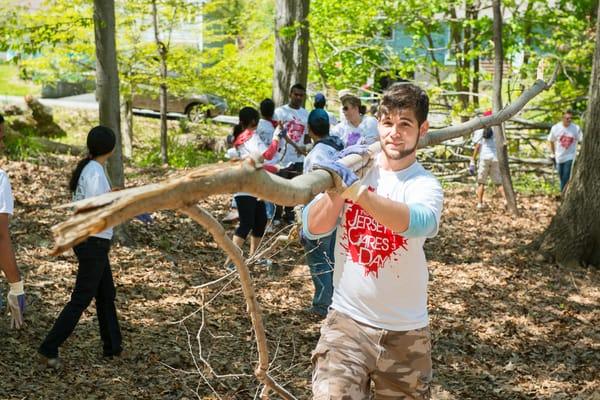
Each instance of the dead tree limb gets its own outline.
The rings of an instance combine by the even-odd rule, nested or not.
[[[437,130],[430,131],[430,133],[420,140],[419,145],[420,148],[438,144],[448,140],[469,134],[478,129],[482,129],[496,125],[508,120],[517,114],[532,99],[543,91],[551,87],[556,79],[559,69],[558,65],[548,83],[541,79],[536,80],[533,86],[525,91],[512,103],[507,105],[503,109],[496,113],[486,117],[476,117],[464,123]]]

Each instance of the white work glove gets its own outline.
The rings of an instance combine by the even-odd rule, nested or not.
[[[23,288],[23,280],[9,284],[10,289],[8,293],[7,300],[8,310],[11,314],[11,328],[20,329],[24,325],[24,321],[23,317],[26,305],[24,289]]]

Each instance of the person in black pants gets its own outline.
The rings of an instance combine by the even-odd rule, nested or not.
[[[61,365],[58,349],[73,332],[83,312],[91,304],[92,298],[96,300],[96,310],[103,347],[103,355],[107,357],[118,356],[122,351],[122,339],[114,302],[116,292],[109,260],[112,232],[110,228],[90,237],[85,241],[75,246],[74,251],[79,263],[75,286],[70,300],[63,309],[38,350],[43,357],[43,362],[49,367],[58,369]],[[99,195],[111,191],[103,166],[115,149],[115,136],[112,130],[99,125],[90,131],[87,138],[88,156],[79,162],[71,177],[69,188],[74,193],[73,200],[75,201]]]

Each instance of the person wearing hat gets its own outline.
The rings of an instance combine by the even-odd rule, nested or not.
[[[3,272],[9,284],[9,290],[7,298],[7,306],[11,316],[11,328],[20,329],[23,324],[23,316],[25,308],[25,296],[22,277],[16,263],[16,258],[13,249],[9,229],[9,219],[13,212],[13,197],[9,178],[5,171],[0,168],[0,268]],[[4,118],[0,114],[0,151],[4,146],[3,142],[4,136]],[[2,302],[0,297],[0,306]]]
[[[322,109],[326,111],[328,115],[329,121],[330,126],[334,126],[337,124],[337,120],[334,114],[330,112],[325,109],[326,105],[326,98],[323,93],[318,92],[315,96],[313,105],[315,110],[316,109]]]
[[[83,312],[94,298],[101,337],[103,344],[103,356],[108,357],[119,356],[122,351],[121,343],[122,339],[115,306],[115,298],[116,292],[109,260],[109,254],[113,229],[109,228],[87,238],[84,242],[77,244],[73,249],[78,260],[78,270],[74,288],[70,299],[61,312],[38,350],[42,357],[42,362],[51,368],[58,369],[61,365],[58,352],[59,348],[74,330]],[[115,134],[110,128],[103,126],[96,126],[88,132],[87,141],[88,155],[78,163],[71,176],[68,187],[73,194],[73,202],[104,194],[112,190],[104,169],[105,164],[114,151],[116,142]]]
[[[346,147],[358,144],[364,144],[369,145],[377,141],[379,137],[377,125],[377,121],[374,117],[366,115],[366,107],[361,102],[360,98],[351,94],[346,94],[341,99],[342,107],[342,111],[344,118],[333,130],[332,135],[338,136],[342,139]]]
[[[469,167],[469,171],[471,175],[475,175],[475,165],[479,154],[479,162],[477,170],[477,181],[478,185],[476,191],[477,204],[475,208],[480,209],[484,208],[483,198],[485,189],[485,185],[489,176],[494,185],[496,185],[506,205],[505,195],[502,183],[493,130],[491,126],[487,128],[476,130],[473,135],[472,141],[474,144],[473,152]],[[483,116],[488,116],[492,114],[492,110],[488,110],[483,113]]]
[[[333,272],[335,237],[335,230],[328,235],[314,240],[301,236],[301,241],[305,249],[306,259],[315,289],[311,307],[306,311],[319,320],[325,318],[332,300],[333,290]],[[326,163],[336,158],[337,153],[345,147],[342,141],[339,137],[329,135],[330,125],[328,112],[321,108],[315,108],[308,116],[309,135],[314,144],[312,149],[305,158],[303,173],[312,172],[313,165]]]

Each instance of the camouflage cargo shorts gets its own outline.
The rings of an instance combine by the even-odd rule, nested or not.
[[[337,310],[330,310],[321,328],[321,335],[316,348],[312,354],[313,373],[312,380],[313,399],[318,400],[332,399],[341,400],[371,399],[371,381],[374,387],[374,398],[379,400],[390,399],[429,399],[432,374],[431,349],[431,341],[428,327],[404,332],[391,331],[372,327],[358,322]]]

